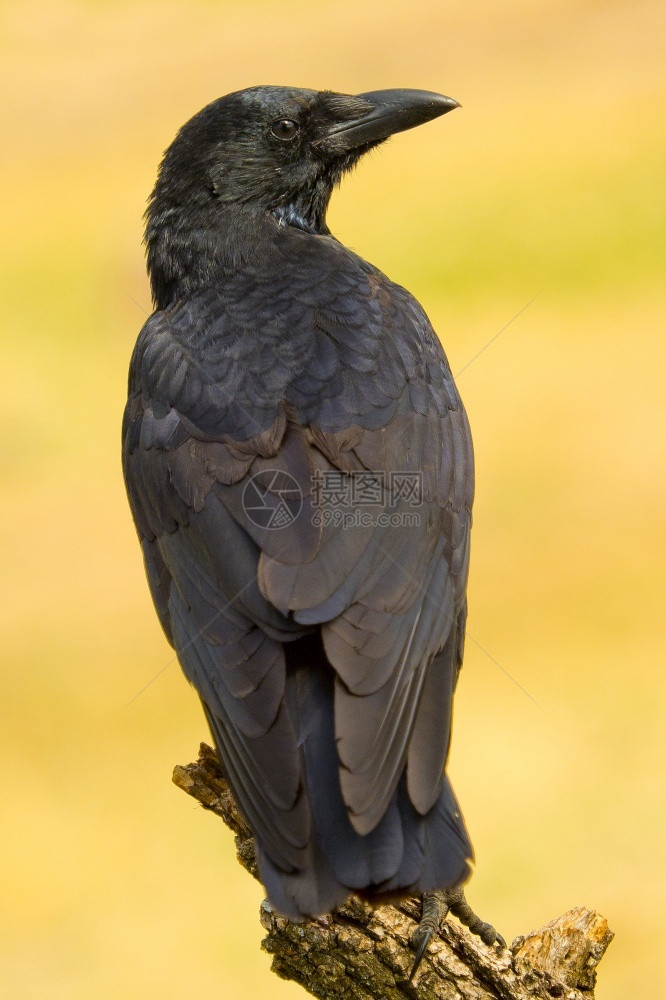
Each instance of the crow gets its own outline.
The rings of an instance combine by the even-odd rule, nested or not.
[[[123,472],[157,615],[188,679],[198,691],[227,779],[255,837],[260,875],[271,905],[292,920],[327,913],[355,891],[377,903],[417,893],[425,895],[414,970],[443,913],[451,909],[488,943],[503,942],[496,930],[473,915],[462,895],[473,853],[445,768],[450,742],[452,699],[463,657],[473,482],[473,454],[468,422],[443,350],[424,311],[411,295],[338,241],[327,228],[326,211],[333,188],[364,154],[394,134],[439,117],[460,105],[448,97],[424,91],[388,90],[354,95],[263,85],[227,95],[208,105],[181,128],[163,158],[146,214],[147,264],[155,310],[141,330],[131,361],[123,434]]]

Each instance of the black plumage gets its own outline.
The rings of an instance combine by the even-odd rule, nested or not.
[[[262,880],[274,907],[293,918],[325,913],[354,890],[378,897],[459,886],[468,876],[472,849],[445,770],[450,736],[451,704],[463,651],[473,480],[472,448],[468,425],[444,352],[423,310],[410,294],[338,242],[326,227],[325,214],[332,187],[362,154],[392,134],[444,114],[457,102],[425,92],[387,91],[356,96],[261,86],[221,98],[187,122],[166,152],[147,214],[148,265],[156,310],[142,329],[132,358],[123,433],[123,468],[155,607],[187,677],[197,689],[233,791],[255,834]],[[375,488],[370,521],[340,524],[335,499],[318,499],[316,483],[335,473],[344,492],[363,474]],[[274,529],[248,516],[248,483],[275,490],[279,481],[295,484],[286,501],[284,526]],[[401,489],[400,474],[420,477],[418,498]]]

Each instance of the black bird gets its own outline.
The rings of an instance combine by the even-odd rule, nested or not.
[[[332,189],[361,156],[391,135],[441,116],[459,105],[448,97],[422,91],[390,90],[354,96],[279,87],[257,87],[222,97],[185,123],[164,156],[146,216],[147,259],[155,310],[141,331],[132,359],[123,431],[123,470],[154,602],[165,633],[201,699],[228,780],[255,836],[260,872],[271,905],[293,919],[326,913],[355,891],[377,900],[446,889],[431,899],[419,939],[421,955],[443,908],[451,908],[489,942],[502,939],[469,911],[462,892],[473,851],[445,770],[449,746],[452,698],[463,656],[474,462],[468,423],[444,353],[423,310],[410,294],[333,238],[324,219]]]

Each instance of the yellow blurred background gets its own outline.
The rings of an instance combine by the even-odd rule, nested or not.
[[[119,435],[129,353],[150,305],[141,244],[143,211],[161,153],[185,118],[222,93],[263,82],[354,92],[391,87],[432,88],[459,99],[463,110],[391,141],[365,161],[334,198],[329,222],[337,236],[418,295],[441,335],[472,421],[478,465],[468,649],[458,695],[451,772],[478,854],[469,900],[510,939],[581,903],[604,912],[617,936],[600,968],[601,1000],[666,994],[663,947],[666,930],[664,745],[666,678],[663,659],[666,472],[664,446],[666,195],[666,7],[634,0],[454,0],[179,2],[2,2],[0,24],[3,354],[1,496],[2,572],[0,734],[3,756],[0,915],[0,995],[11,1000],[226,997],[298,998],[303,992],[271,975],[256,915],[262,892],[236,865],[231,835],[170,783],[171,766],[191,760],[207,732],[202,714],[161,633],[151,605],[120,476]]]

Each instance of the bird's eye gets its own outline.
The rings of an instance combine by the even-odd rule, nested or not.
[[[272,133],[279,139],[287,141],[293,139],[298,132],[299,128],[297,122],[289,119],[282,119],[272,123],[271,128]]]

